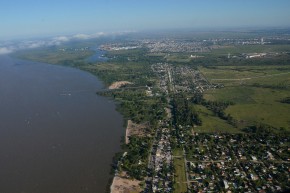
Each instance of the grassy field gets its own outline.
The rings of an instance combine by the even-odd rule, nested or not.
[[[52,64],[61,64],[65,65],[65,64],[69,65],[74,62],[81,61],[90,56],[94,54],[94,51],[88,50],[71,50],[63,51],[59,49],[53,48],[42,48],[44,49],[29,50],[25,50],[15,53],[15,56],[24,59]]]
[[[255,102],[252,97],[254,92],[254,88],[243,86],[239,86],[235,87],[231,86],[232,87],[226,87],[221,89],[211,90],[207,91],[204,95],[204,98],[211,101],[230,101],[239,104],[244,104],[255,103]]]
[[[239,103],[235,105],[231,106],[226,109],[226,113],[228,113],[238,120],[243,121],[245,125],[257,124],[262,123],[278,128],[286,128],[290,131],[290,105],[284,103],[278,102],[286,96],[290,96],[290,91],[284,91],[271,89],[259,88],[253,88],[253,92],[254,92],[251,96],[254,103],[245,103],[243,104]]]
[[[240,84],[258,82],[262,82],[266,81],[271,83],[275,83],[287,80],[290,84],[289,73],[290,75],[290,66],[284,66],[275,65],[271,66],[250,66],[252,67],[246,66],[217,66],[208,68],[202,67],[198,69],[213,83],[222,83],[227,85],[225,86],[229,86],[235,84]],[[269,77],[274,78],[277,80],[275,81],[269,79]],[[225,80],[225,79],[229,79],[230,80]],[[280,81],[278,80],[281,79]]]
[[[223,54],[229,54],[227,53],[235,54],[248,53],[252,53],[271,52],[289,52],[290,50],[290,45],[242,45],[240,46],[225,46],[221,48],[217,49],[215,49],[210,53],[215,55],[216,54],[218,55]]]
[[[241,132],[236,128],[235,128],[231,125],[226,122],[226,121],[221,119],[213,114],[213,112],[209,110],[205,107],[201,105],[195,105],[196,109],[198,112],[200,116],[202,121],[202,125],[194,128],[194,132],[225,132],[234,133]]]
[[[185,166],[184,159],[183,157],[181,158],[175,158],[173,159],[173,163],[175,170],[175,178],[174,189],[174,193],[182,193],[187,192],[187,187],[185,171]]]
[[[177,53],[170,53],[172,54],[168,54],[166,57],[167,62],[172,62],[185,63],[189,62],[191,60],[190,58],[190,54],[186,54],[188,53],[184,54],[180,53],[176,54]]]
[[[174,148],[176,149],[173,149],[172,155],[175,156],[183,156],[183,152],[182,149],[178,148]]]
[[[240,128],[250,125],[256,124],[265,124],[277,128],[285,128],[290,131],[290,105],[279,102],[283,99],[290,96],[290,66],[280,66],[272,65],[270,66],[220,66],[212,68],[200,68],[200,70],[207,78],[210,82],[214,83],[223,84],[225,87],[221,89],[211,90],[207,91],[204,95],[204,99],[215,101],[230,101],[235,103],[234,105],[230,106],[225,110],[226,114],[232,115],[238,122]]]

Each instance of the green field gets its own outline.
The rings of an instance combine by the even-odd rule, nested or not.
[[[166,57],[166,61],[169,62],[187,63],[190,62],[191,58],[190,60],[190,54],[188,53],[170,53],[172,54],[168,54]]]
[[[198,68],[207,78],[209,80],[213,83],[222,83],[228,86],[234,84],[241,84],[247,83],[262,82],[266,81],[273,84],[277,84],[277,82],[286,81],[290,84],[290,65],[272,65],[270,66],[250,66],[252,67],[246,66],[224,66],[202,67]],[[271,80],[275,77],[275,81]],[[224,80],[229,79],[231,80]]]
[[[290,96],[290,91],[283,91],[271,89],[259,88],[254,88],[253,91],[254,92],[251,96],[254,102],[252,103],[237,104],[229,107],[226,109],[226,113],[228,113],[238,120],[243,121],[245,125],[257,124],[262,123],[269,125],[273,127],[280,128],[282,127],[290,130],[290,105],[284,103],[278,102],[286,96]]]
[[[178,148],[174,148],[176,149],[173,149],[172,155],[175,156],[183,156],[183,152],[182,149]]]
[[[88,50],[69,50],[63,51],[60,47],[59,49],[53,48],[41,48],[43,49],[27,50],[19,51],[13,55],[19,58],[34,61],[42,62],[52,64],[59,64],[73,66],[73,64],[78,63],[76,62],[81,62],[86,58],[94,54],[94,51]]]
[[[273,65],[269,66],[219,66],[212,68],[200,68],[200,70],[207,78],[212,83],[224,85],[224,88],[207,91],[204,95],[205,100],[218,101],[229,101],[234,102],[234,105],[229,106],[225,111],[226,114],[229,114],[235,118],[238,122],[238,127],[242,128],[249,125],[254,125],[265,124],[277,128],[285,128],[290,131],[290,105],[279,102],[283,99],[290,96],[290,66],[280,66]]]
[[[218,49],[215,49],[210,53],[216,55],[232,53],[230,54],[252,53],[271,52],[289,52],[290,50],[290,45],[242,45],[238,46],[224,46]]]
[[[198,112],[200,116],[202,121],[202,125],[201,126],[197,126],[194,128],[194,132],[225,132],[234,133],[241,132],[236,128],[235,128],[224,120],[220,119],[219,117],[215,116],[213,112],[209,110],[205,107],[201,105],[196,105],[195,107]]]
[[[184,159],[183,157],[181,158],[175,158],[173,159],[173,163],[175,170],[175,178],[174,189],[174,193],[182,193],[187,192],[187,187],[185,171],[185,166]]]

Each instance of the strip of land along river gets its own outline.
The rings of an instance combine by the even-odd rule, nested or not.
[[[35,62],[13,59],[7,56],[0,56],[0,193],[101,193],[105,191],[109,178],[110,166],[114,154],[120,150],[120,139],[124,132],[122,128],[123,122],[121,115],[115,109],[115,104],[111,101],[95,94],[97,90],[103,87],[100,81],[91,74],[75,69]]]

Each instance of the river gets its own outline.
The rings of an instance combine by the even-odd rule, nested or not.
[[[98,89],[102,89],[103,85],[96,77],[86,72],[71,68],[35,62],[25,61],[11,58],[7,56],[0,55],[0,193],[101,193],[105,191],[109,178],[110,165],[114,154],[120,150],[120,139],[124,132],[122,116],[115,109],[115,104],[108,99],[95,94]]]
[[[88,58],[87,57],[87,62],[93,62],[91,63],[98,62],[104,62],[108,60],[108,58],[104,56],[106,53],[106,51],[102,50],[98,47],[95,47],[90,50],[93,50],[95,53],[93,55]]]

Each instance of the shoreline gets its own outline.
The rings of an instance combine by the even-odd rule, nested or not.
[[[126,85],[129,85],[134,84],[128,81],[116,81],[118,82],[113,82],[108,88],[109,90],[118,89]]]
[[[119,157],[118,154],[123,154],[123,150],[122,145],[124,144],[128,144],[129,142],[129,137],[133,135],[143,135],[143,133],[140,134],[138,130],[140,125],[134,123],[130,120],[125,119],[122,114],[121,112],[116,109],[115,109],[123,118],[123,123],[127,122],[128,123],[124,126],[120,127],[122,128],[126,127],[125,132],[125,137],[124,134],[120,136],[122,139],[120,143],[119,141],[119,146],[121,150],[114,153],[116,154],[111,157],[112,161],[109,164],[110,169],[108,181],[105,189],[105,193],[123,193],[121,192],[112,191],[114,186],[117,182],[124,181],[125,184],[129,184],[133,182],[137,180],[132,180],[126,179],[118,174],[118,171],[112,171],[115,169],[111,166],[116,162],[114,160]],[[27,58],[23,58],[15,56],[9,55],[9,57],[15,58],[28,61],[45,63],[47,64],[56,65],[73,68],[89,73],[96,77],[101,83],[104,88],[111,90],[119,89],[124,86],[133,84],[132,82],[126,81],[118,81],[114,82],[110,85],[107,85],[98,75],[87,69],[83,68],[79,66],[62,64],[60,63],[51,63],[35,60],[31,60]],[[131,189],[133,188],[129,185],[128,187],[124,186],[123,185],[123,189]],[[112,99],[112,98],[104,96],[109,100]],[[117,101],[113,99],[114,103]],[[145,126],[141,126],[142,129]],[[140,189],[139,193],[142,190]]]
[[[129,133],[130,135],[129,130],[129,121],[131,120],[128,120],[127,123],[127,125],[125,133],[125,144],[128,144],[129,142],[129,138],[130,137]]]
[[[117,169],[116,171],[115,169],[113,179],[111,179],[110,188],[107,190],[111,193],[122,193],[126,192],[130,193],[131,191],[134,192],[138,192],[142,191],[142,189],[139,184],[142,182],[135,179],[130,179],[127,177],[125,172],[124,172],[120,174]],[[141,130],[147,128],[145,127],[147,126],[134,123],[132,120],[127,120],[127,124],[125,132],[124,141],[125,144],[128,144],[130,141],[129,137],[132,136],[141,136],[146,134]],[[124,152],[122,156],[125,156],[127,152]],[[118,162],[117,166],[118,168],[119,160]]]
[[[110,193],[125,193],[136,192],[140,192],[142,191],[140,185],[138,185],[142,182],[134,179],[130,179],[127,177],[125,172],[121,173],[123,174],[116,173],[112,181],[110,188]]]

